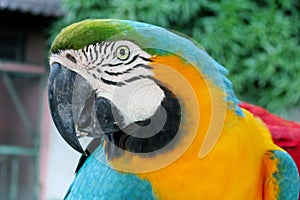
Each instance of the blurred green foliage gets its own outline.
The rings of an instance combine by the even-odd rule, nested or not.
[[[248,102],[263,106],[271,111],[284,116],[292,108],[299,107],[300,95],[300,0],[258,0],[254,1],[246,0],[226,0],[220,1],[214,0],[210,1],[204,0],[153,0],[149,1],[135,0],[62,0],[62,5],[67,15],[55,23],[51,29],[53,38],[62,27],[86,18],[113,18],[137,20],[158,25],[184,33],[201,44],[210,55],[229,70],[229,77],[239,98]]]

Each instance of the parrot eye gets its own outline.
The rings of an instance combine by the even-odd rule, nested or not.
[[[119,46],[116,51],[116,55],[118,59],[123,60],[125,60],[129,58],[130,54],[129,48],[126,46]]]

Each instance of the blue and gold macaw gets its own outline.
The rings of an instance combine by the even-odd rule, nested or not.
[[[163,199],[178,199],[281,200],[297,200],[299,191],[299,178],[296,166],[290,155],[273,143],[270,133],[262,121],[238,106],[239,101],[235,96],[231,83],[226,77],[227,71],[213,59],[195,42],[182,35],[157,26],[134,21],[110,19],[82,20],[65,28],[58,34],[51,47],[50,62],[51,70],[48,83],[49,104],[53,120],[59,132],[69,145],[83,154],[73,182],[64,199]],[[96,138],[85,151],[81,146],[78,138],[86,136]]]

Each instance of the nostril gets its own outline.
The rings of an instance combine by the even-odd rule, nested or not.
[[[76,57],[71,56],[73,55],[67,54],[66,57],[68,59],[74,63],[76,64],[77,62],[75,58]]]

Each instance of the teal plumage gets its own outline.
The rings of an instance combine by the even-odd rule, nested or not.
[[[151,200],[155,200],[151,185],[148,181],[142,180],[134,174],[124,173],[119,172],[110,167],[106,160],[104,150],[101,144],[86,160],[80,168],[77,173],[75,178],[66,195],[65,200],[107,200],[107,196],[111,200],[131,200],[136,199]]]

